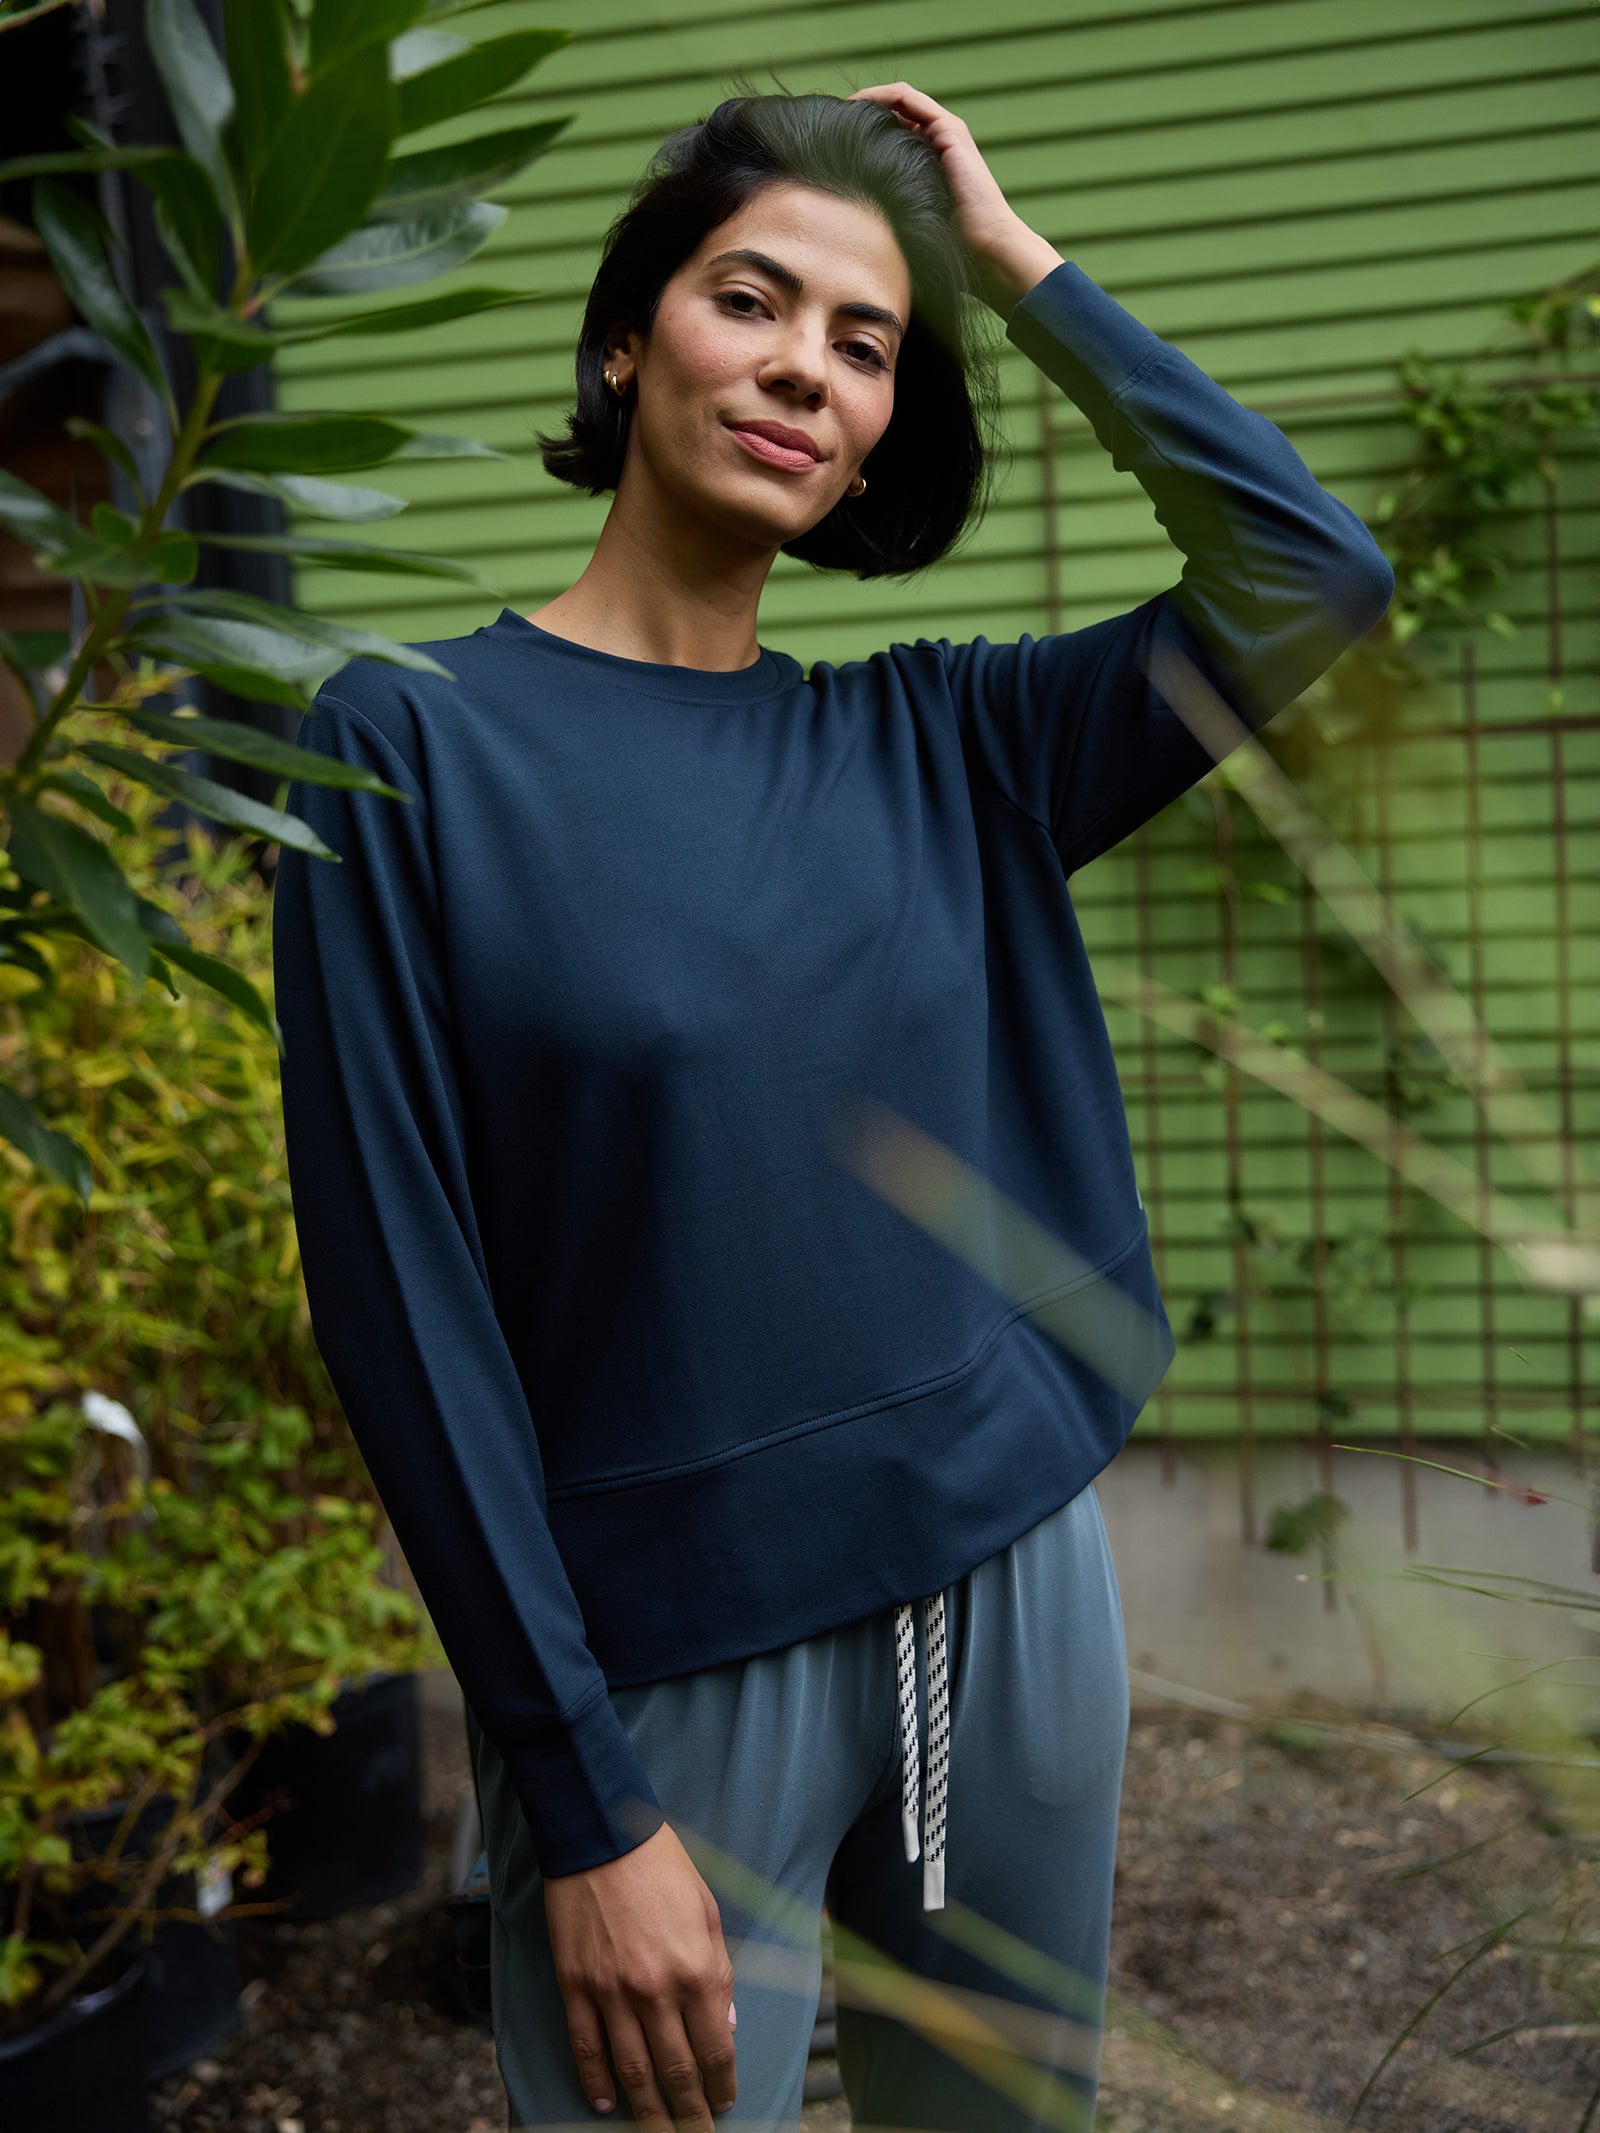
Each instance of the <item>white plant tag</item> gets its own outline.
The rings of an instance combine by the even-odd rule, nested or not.
[[[209,1919],[232,1901],[232,1870],[222,1866],[213,1858],[207,1860],[197,1875],[197,1909],[202,1919]]]

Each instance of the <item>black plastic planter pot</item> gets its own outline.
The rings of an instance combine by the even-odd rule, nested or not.
[[[485,2027],[492,2026],[490,1879],[486,1852],[480,1851],[464,1883],[447,1898],[444,1907],[451,1924],[454,1947],[454,1978],[458,2005],[465,2016]]]
[[[148,1976],[145,1958],[136,1955],[112,1983],[71,2003],[52,2019],[20,2037],[0,2038],[0,2124],[7,2133],[134,2133],[149,2133],[148,2078],[145,2068],[145,2022]]]
[[[326,1736],[299,1725],[267,1740],[257,1763],[226,1804],[236,1820],[265,1808],[270,1865],[266,1885],[252,1892],[252,1901],[288,1901],[284,1915],[293,1919],[323,1919],[393,1898],[414,1886],[422,1871],[424,1836],[416,1676],[382,1673],[341,1692],[331,1707],[337,1730]]]
[[[136,1924],[129,1937],[149,1969],[144,2016],[146,2073],[153,2082],[211,2052],[236,2026],[241,1975],[232,1921],[160,1919],[146,1931]],[[146,1804],[121,1846],[124,1861],[147,1858],[160,1843],[174,1808],[171,1796],[162,1796]],[[74,1849],[80,1854],[104,1854],[115,1842],[125,1808],[114,1803],[76,1818]],[[200,1909],[194,1874],[169,1875],[151,1901],[151,1909]],[[75,1892],[68,1906],[69,1917],[127,1899],[127,1891],[108,1884],[89,1884]],[[84,1924],[79,1933],[97,1930]]]

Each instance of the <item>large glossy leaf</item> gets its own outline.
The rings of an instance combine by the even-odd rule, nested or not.
[[[222,214],[237,227],[240,219],[236,188],[221,138],[234,114],[235,99],[228,72],[192,0],[147,0],[144,20],[145,36],[183,145],[205,171]]]
[[[391,458],[418,434],[411,425],[387,417],[350,413],[291,413],[275,411],[237,417],[214,425],[208,433],[201,468],[226,467],[273,473],[324,473],[352,471],[378,465]]]
[[[0,525],[26,542],[58,545],[71,541],[81,530],[74,519],[29,484],[0,468]]]
[[[268,144],[285,118],[293,94],[287,17],[284,0],[223,0],[227,62],[236,97],[235,133],[242,165],[251,176],[260,168]]]
[[[148,946],[138,918],[134,892],[108,846],[76,825],[16,794],[9,797],[9,857],[21,878],[43,888],[79,914],[96,944],[123,963],[141,985],[146,974]]]
[[[479,201],[407,222],[368,223],[325,252],[303,273],[285,285],[285,292],[300,296],[361,296],[432,278],[455,268],[474,255],[506,217],[509,210],[497,204]]]
[[[187,618],[220,618],[301,639],[308,646],[334,649],[350,655],[367,656],[414,671],[431,673],[453,680],[452,672],[415,646],[398,643],[377,633],[285,607],[243,592],[207,588],[175,594],[173,609]]]
[[[151,551],[131,551],[123,542],[90,533],[31,486],[0,469],[0,526],[18,536],[32,549],[36,567],[50,575],[84,578],[98,583],[134,587],[160,577],[166,559],[154,557]]]
[[[571,118],[564,117],[506,130],[396,158],[390,165],[372,211],[373,219],[404,220],[476,198],[502,184],[547,149]]]
[[[336,337],[359,337],[423,329],[502,306],[536,301],[537,293],[478,287],[444,292],[439,295],[353,315],[308,328],[284,330],[279,337],[286,343],[298,343]]]
[[[421,431],[400,448],[394,457],[417,459],[444,459],[466,457],[504,459],[509,455],[476,439],[441,432]]]
[[[455,559],[310,534],[262,535],[201,534],[200,539],[210,545],[252,552],[283,554],[303,558],[328,568],[371,571],[380,574],[448,577],[481,586],[487,585],[479,573]]]
[[[173,406],[170,389],[150,331],[119,283],[103,242],[97,214],[76,192],[48,178],[40,178],[33,186],[33,223],[49,253],[62,287],[83,318],[152,389],[169,409]]]
[[[281,1028],[254,985],[244,974],[216,957],[187,945],[167,945],[163,951],[165,957],[215,991],[267,1032],[281,1051],[283,1044]]]
[[[223,222],[205,172],[189,158],[175,154],[164,161],[138,167],[134,175],[150,195],[158,236],[193,297],[200,302],[213,302],[219,279]]]
[[[102,454],[122,471],[137,493],[142,493],[142,479],[137,462],[126,440],[110,429],[80,416],[69,416],[64,425],[70,435],[93,443]]]
[[[338,63],[314,74],[303,92],[293,98],[284,119],[265,152],[250,203],[248,225],[253,262],[259,274],[279,275],[305,267],[362,223],[383,181],[396,110],[396,92],[389,81],[382,44],[371,44],[346,54]],[[325,0],[320,0],[313,28],[320,20]]]
[[[193,340],[196,361],[201,367],[231,375],[249,370],[270,359],[276,349],[233,339],[210,339],[196,335]]]
[[[83,147],[103,149],[115,146],[113,136],[95,123],[76,114],[67,114],[64,120],[66,132]]]
[[[407,500],[373,488],[329,482],[314,477],[288,474],[275,476],[217,468],[199,477],[240,491],[274,497],[299,512],[318,518],[353,523],[374,522],[389,519],[407,508]]]
[[[102,501],[92,506],[92,534],[74,527],[71,537],[56,543],[53,554],[41,553],[35,557],[39,567],[66,575],[100,575],[104,581],[121,584],[186,583],[194,574],[198,559],[195,537],[180,528],[165,528],[152,540],[141,538],[141,523]],[[111,551],[103,559],[100,551]]]
[[[79,1196],[87,1205],[91,1190],[91,1169],[83,1149],[69,1137],[47,1126],[24,1097],[0,1083],[0,1135],[20,1150],[35,1166]]]
[[[171,970],[163,954],[153,948],[150,954],[149,978],[163,985],[173,999],[181,998],[180,990],[173,980]]]
[[[160,293],[172,327],[193,339],[196,363],[202,368],[238,371],[270,358],[279,347],[279,336],[255,322],[219,305],[199,301],[190,291],[169,286]]]
[[[172,585],[185,585],[194,577],[198,562],[196,537],[185,529],[169,528],[162,531],[154,545],[134,551],[147,564],[146,575],[150,581]]]
[[[374,793],[410,801],[413,796],[389,785],[364,768],[302,747],[264,730],[238,722],[131,710],[121,714],[147,737],[175,746],[198,749],[306,782]]]
[[[359,47],[385,43],[407,31],[423,14],[427,0],[318,0],[311,21],[311,66],[314,74]]]
[[[171,971],[164,954],[152,948],[150,956],[149,978],[163,985],[173,999],[181,998],[180,991],[173,979]]]
[[[341,664],[335,655],[330,655],[328,664],[303,684],[286,681],[247,664],[180,651],[175,641],[158,651],[142,646],[156,657],[201,673],[234,695],[249,701],[271,703],[305,714],[320,684]]]
[[[305,822],[218,782],[186,771],[176,766],[112,744],[90,742],[82,745],[83,754],[230,827],[280,841],[286,846],[317,856],[331,856],[330,849]]]
[[[166,947],[186,945],[188,937],[175,917],[152,900],[140,896],[137,900],[140,924],[151,940]]]
[[[46,771],[37,779],[36,790],[61,790],[113,828],[130,834],[137,826],[126,811],[116,806],[94,781],[84,773],[69,766]]]
[[[105,502],[93,504],[91,512],[91,521],[94,531],[101,537],[125,546],[133,546],[138,536],[138,522],[127,514]]]
[[[65,659],[72,643],[67,631],[0,631],[0,658],[20,675],[37,674]]]
[[[126,634],[130,649],[208,676],[241,696],[302,706],[309,695],[342,661],[341,655],[301,637],[239,621],[173,611],[144,617]]]
[[[195,536],[181,528],[170,528],[163,531],[151,550],[140,552],[149,554],[151,579],[164,585],[185,586],[193,579],[198,565],[198,550]]]
[[[164,559],[151,551],[139,551],[82,532],[71,541],[35,551],[35,566],[45,575],[75,578],[99,585],[130,589],[165,580]],[[193,564],[186,556],[171,555],[177,566],[173,582],[181,582],[193,573]]]
[[[31,177],[142,168],[152,163],[182,160],[177,149],[160,146],[129,144],[122,146],[97,146],[25,156],[0,161],[0,183]]]
[[[397,134],[405,135],[471,109],[506,91],[548,55],[571,40],[568,30],[522,30],[473,45],[400,80]]]
[[[388,62],[391,79],[398,82],[428,70],[471,49],[471,39],[419,27],[393,40],[389,47]]]

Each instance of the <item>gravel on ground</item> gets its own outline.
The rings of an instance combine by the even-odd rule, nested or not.
[[[1200,2133],[1220,2126],[1270,2133],[1511,2133],[1600,2133],[1600,1858],[1594,1839],[1562,1822],[1519,1765],[1481,1761],[1459,1770],[1404,1728],[1300,1698],[1268,1723],[1165,1708],[1135,1712],[1124,1787],[1098,2133]],[[247,1982],[235,2031],[211,2056],[165,2079],[152,2096],[157,2133],[504,2133],[508,2117],[489,2032],[466,2017],[457,1989],[454,1938],[443,1910],[457,1810],[470,1781],[459,1706],[423,1701],[428,1846],[423,1880],[402,1898],[324,1922],[242,1917],[236,1927]],[[804,2133],[849,2133],[848,2104],[841,2096],[808,2104]],[[826,2088],[833,2060],[814,2059],[815,2085]],[[1385,2063],[1391,2045],[1419,2014],[1413,2037]],[[1492,1929],[1533,1905],[1498,1942]]]

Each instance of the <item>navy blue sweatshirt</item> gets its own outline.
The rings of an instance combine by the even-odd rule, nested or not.
[[[451,681],[357,659],[328,681],[301,726],[302,744],[376,773],[404,799],[295,781],[288,801],[341,859],[282,851],[275,886],[275,984],[290,1178],[313,1328],[351,1427],[468,1700],[508,1766],[546,1876],[582,1870],[632,1850],[663,1815],[607,1691],[750,1656],[945,1588],[1078,1493],[1117,1452],[1172,1358],[1115,1066],[1067,880],[1201,778],[1211,761],[1147,676],[1160,639],[1179,647],[1252,727],[1291,700],[1385,612],[1393,573],[1357,515],[1320,487],[1287,439],[1067,262],[1014,308],[1007,335],[1083,409],[1118,468],[1134,471],[1184,558],[1181,581],[1128,612],[1055,636],[896,643],[864,660],[802,666],[774,650],[731,673],[641,662],[574,645],[507,611],[469,635],[428,644]],[[850,1156],[862,1118],[902,1123],[1066,1248],[1043,1287],[979,1213],[977,1249],[957,1250]]]

